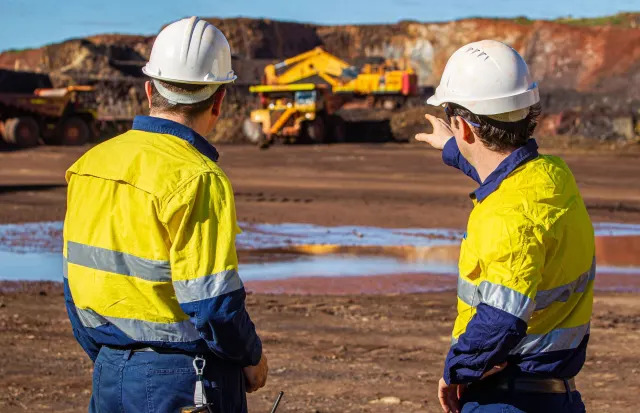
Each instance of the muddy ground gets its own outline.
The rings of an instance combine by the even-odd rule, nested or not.
[[[438,412],[435,389],[449,340],[454,311],[455,292],[414,295],[374,296],[313,296],[249,295],[248,307],[263,339],[270,364],[271,373],[267,386],[262,390],[249,396],[250,412],[268,412],[270,404],[280,389],[286,392],[281,412]],[[57,284],[20,284],[0,283],[0,389],[0,412],[40,411],[73,412],[85,411],[90,389],[91,363],[73,339],[63,304],[62,288]],[[589,357],[578,383],[590,412],[637,412],[640,383],[640,303],[634,295],[597,294]]]
[[[303,296],[251,294],[247,304],[262,336],[272,372],[266,389],[249,396],[251,412],[266,412],[279,389],[287,392],[280,411],[323,412],[394,412],[439,412],[434,388],[440,376],[454,314],[455,292],[397,295],[343,296]],[[355,145],[275,147],[263,153],[249,146],[221,146],[221,164],[234,183],[240,220],[250,222],[307,222],[323,225],[373,225],[391,227],[440,227],[463,228],[471,205],[466,194],[474,188],[474,183],[441,164],[438,153],[416,145]],[[43,411],[75,412],[86,410],[90,386],[91,363],[73,339],[63,304],[61,285],[46,283],[5,283],[0,283],[0,390],[0,412]],[[640,303],[636,294],[597,293],[588,361],[578,381],[590,412],[636,412],[640,399]],[[0,153],[0,223],[63,219],[65,208],[63,170],[87,148],[41,148],[32,150]],[[574,150],[561,152],[573,169],[594,221],[640,223],[640,164],[635,153],[589,153]]]

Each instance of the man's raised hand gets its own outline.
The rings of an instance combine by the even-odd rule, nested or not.
[[[425,114],[426,120],[433,126],[433,133],[419,133],[415,135],[415,139],[429,144],[436,149],[442,150],[449,139],[453,138],[454,134],[449,125],[444,120],[428,114]]]

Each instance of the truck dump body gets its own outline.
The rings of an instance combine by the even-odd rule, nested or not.
[[[35,89],[42,88],[52,88],[52,83],[48,75],[38,73],[15,71],[0,69],[0,93],[8,93],[31,94]]]

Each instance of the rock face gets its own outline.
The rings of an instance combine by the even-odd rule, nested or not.
[[[469,42],[489,38],[500,40],[512,46],[524,56],[542,91],[545,114],[557,116],[543,125],[545,133],[589,134],[600,139],[620,138],[633,139],[637,136],[640,98],[640,84],[640,14],[627,14],[591,21],[552,22],[548,21],[471,19],[442,23],[403,22],[386,25],[367,25],[325,26],[254,19],[208,19],[227,35],[235,57],[234,65],[239,75],[236,107],[241,113],[246,107],[246,85],[259,81],[264,63],[287,58],[319,45],[348,61],[355,62],[364,57],[380,57],[409,63],[418,72],[420,86],[431,86],[437,83],[448,58],[456,49]],[[145,36],[101,35],[51,45],[38,49],[0,54],[0,67],[49,73],[56,84],[75,82],[88,83],[125,81],[128,87],[105,89],[100,113],[113,114],[109,102],[143,96],[140,89],[142,80],[140,69],[149,55],[154,38]],[[128,104],[130,108],[137,110],[140,105]],[[126,88],[126,97],[121,95]]]

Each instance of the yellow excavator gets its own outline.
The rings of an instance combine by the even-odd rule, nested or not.
[[[387,109],[393,109],[402,104],[407,97],[417,94],[417,78],[413,70],[405,64],[399,65],[388,61],[381,64],[365,64],[359,69],[318,47],[276,64],[267,65],[264,70],[263,84],[251,86],[249,91],[259,95],[261,108],[252,111],[249,119],[244,120],[243,128],[244,134],[251,141],[263,147],[267,147],[277,138],[292,142],[302,139],[317,143],[327,142],[331,138],[335,141],[345,140],[344,120],[336,112],[343,108],[364,108],[383,107]]]

